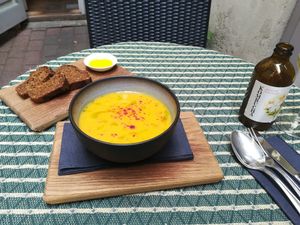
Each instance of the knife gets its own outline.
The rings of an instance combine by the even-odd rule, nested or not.
[[[257,136],[258,140],[267,154],[272,158],[283,168],[290,174],[295,178],[296,178],[299,183],[300,181],[300,174],[285,158],[271,145],[256,131],[255,132]]]

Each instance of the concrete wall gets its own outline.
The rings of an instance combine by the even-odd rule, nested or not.
[[[291,57],[291,61],[294,65],[296,72],[296,79],[295,83],[299,88],[300,86],[300,1],[297,1],[297,2],[287,25],[283,34],[281,38],[282,41],[286,41],[289,42],[294,45],[294,53]]]
[[[275,46],[279,41],[297,0],[212,0],[210,19],[209,30],[214,34],[212,42],[208,47],[246,60],[255,64],[262,59],[268,56],[272,53]]]

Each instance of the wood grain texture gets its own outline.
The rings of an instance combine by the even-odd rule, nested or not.
[[[219,166],[217,161],[193,113],[191,112],[182,112],[181,117],[187,137],[194,155],[194,160],[166,163],[156,163],[140,165],[134,165],[123,168],[112,168],[83,173],[62,176],[58,176],[58,165],[62,138],[63,126],[64,122],[57,123],[57,125],[52,153],[50,159],[44,194],[43,197],[44,201],[49,204],[55,204],[86,200],[113,196],[137,193],[195,185],[212,183],[220,181],[223,177],[223,173]]]
[[[29,99],[23,99],[19,96],[15,90],[16,85],[11,87],[0,90],[0,99],[13,111],[17,114],[24,123],[26,123],[29,128],[34,131],[42,131],[59,121],[65,119],[68,115],[68,111],[69,105],[73,97],[80,89],[74,90],[63,95],[57,97],[47,102],[39,104],[33,102]],[[97,72],[87,69],[83,63],[83,60],[80,60],[73,63],[72,64],[83,70],[87,70],[90,74],[93,81],[109,77],[120,75],[132,75],[132,73],[120,66],[115,66],[112,70],[105,72]]]

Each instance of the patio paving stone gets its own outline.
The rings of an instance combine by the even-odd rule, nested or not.
[[[0,35],[0,85],[1,87],[8,84],[13,79],[36,66],[44,63],[48,61],[67,54],[89,48],[88,30],[86,25],[79,25],[81,26],[40,27],[38,28],[26,27],[17,31]]]

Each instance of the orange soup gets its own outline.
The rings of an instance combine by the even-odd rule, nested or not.
[[[159,135],[171,126],[172,120],[171,115],[167,107],[160,101],[154,97],[143,93],[135,92],[127,92],[115,92],[103,95],[95,99],[86,105],[80,114],[79,119],[79,126],[82,131],[92,137],[99,140],[112,143],[128,144],[135,143],[147,140]]]

